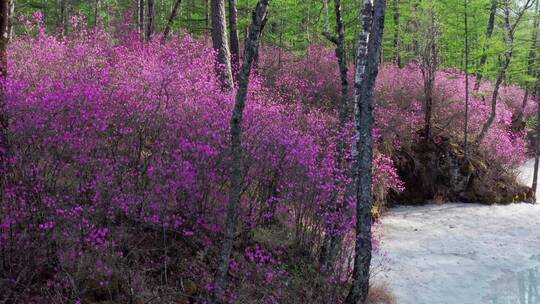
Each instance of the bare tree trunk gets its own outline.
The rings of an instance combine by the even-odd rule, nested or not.
[[[222,84],[223,90],[227,91],[232,90],[234,85],[233,82],[229,47],[226,32],[225,5],[224,0],[211,0],[211,7],[212,35],[213,47],[217,53],[217,67],[218,75]]]
[[[7,47],[9,42],[8,38],[10,10],[10,0],[0,0],[0,60],[0,77],[7,77]]]
[[[65,34],[67,34],[67,18],[66,13],[67,15],[66,8],[66,0],[59,0],[60,2],[60,27],[64,33]]]
[[[7,47],[9,42],[8,35],[9,25],[8,18],[9,20],[10,5],[9,0],[0,0],[0,78],[6,78],[8,73],[7,52]],[[9,122],[6,102],[5,89],[2,81],[0,84],[0,165],[2,170],[6,160],[5,155],[8,149],[8,122]],[[2,199],[3,187],[4,183],[2,178],[0,178],[0,200]]]
[[[476,146],[479,147],[494,121],[496,117],[496,109],[498,96],[500,87],[504,80],[513,55],[514,47],[514,38],[515,30],[525,12],[534,4],[536,0],[527,0],[525,4],[518,12],[515,20],[511,25],[510,18],[512,11],[510,7],[510,0],[505,0],[504,19],[504,25],[506,32],[508,44],[508,49],[504,56],[503,66],[502,66],[495,84],[491,102],[491,112],[489,118],[483,126],[481,131],[476,141]]]
[[[326,22],[326,32],[322,34],[336,46],[335,51],[336,56],[340,73],[341,89],[338,134],[339,138],[337,144],[337,157],[336,161],[340,169],[344,167],[345,150],[346,144],[342,135],[345,130],[346,125],[349,118],[349,95],[348,72],[345,43],[345,31],[342,12],[341,0],[334,0],[337,38],[329,33],[329,17]],[[330,233],[329,241],[325,243],[327,247],[323,249],[321,257],[321,263],[328,265],[333,264],[341,248],[343,236],[334,233]],[[342,201],[338,207],[334,211],[338,213],[343,211],[344,206]],[[328,14],[327,0],[325,0],[325,14]],[[337,193],[334,193],[333,201],[337,200]],[[331,230],[335,230],[336,227],[331,227]]]
[[[238,27],[237,4],[237,0],[229,0],[229,25],[230,29],[229,30],[231,53],[232,65],[236,70],[239,65],[240,55],[240,51],[239,32]]]
[[[537,87],[536,91],[537,107],[537,126],[536,130],[535,151],[535,158],[533,176],[532,189],[538,204],[538,198],[536,197],[538,180],[540,152],[540,98],[539,100],[540,94],[540,71],[537,75]]]
[[[424,110],[425,111],[424,122],[425,139],[427,140],[431,138],[432,120],[433,92],[438,65],[438,45],[437,47],[438,32],[435,15],[434,8],[431,8],[429,12],[431,18],[429,31],[426,43],[421,51],[421,70],[423,78],[425,103]]]
[[[174,20],[176,17],[180,8],[181,0],[176,0],[170,15],[166,26],[164,32],[162,40],[162,42],[166,41],[166,40],[169,36],[171,32],[172,27]]]
[[[536,1],[535,14],[535,19],[533,24],[532,37],[532,44],[531,48],[529,52],[528,67],[528,72],[527,70],[529,76],[534,77],[535,70],[534,72],[535,63],[537,59],[538,35],[538,29],[540,25],[539,15],[538,17],[540,6],[540,1]],[[523,113],[527,105],[531,89],[529,85],[526,85],[525,90],[524,98],[523,100],[521,109],[518,116],[518,121],[522,121]]]
[[[395,29],[394,30],[393,45],[394,43],[394,64],[395,64],[400,68],[402,67],[401,56],[401,43],[400,26],[401,28],[400,21],[400,8],[399,1],[401,0],[395,0],[393,1],[394,7],[394,12],[393,16]]]
[[[377,0],[372,13],[370,1],[365,1],[362,14],[364,22],[371,25],[368,43],[368,49],[365,68],[358,66],[361,62],[357,61],[355,84],[355,104],[358,109],[355,114],[356,132],[356,145],[359,153],[356,161],[357,191],[355,259],[353,269],[353,281],[345,303],[350,304],[365,303],[369,289],[372,242],[371,232],[372,220],[371,210],[373,201],[372,190],[372,173],[373,151],[372,132],[374,120],[373,111],[373,103],[375,83],[378,72],[378,65],[384,28],[384,23],[386,0]],[[359,46],[359,54],[363,53],[362,46]]]
[[[11,42],[14,36],[14,30],[15,6],[15,0],[10,0],[9,3],[8,25],[7,34],[8,32],[8,43]]]
[[[95,0],[95,26],[98,27],[102,27],[101,10],[101,0]]]
[[[231,126],[231,148],[232,156],[231,183],[229,191],[229,199],[225,226],[224,229],[224,237],[219,266],[216,279],[217,283],[218,293],[224,289],[227,282],[227,276],[233,244],[234,243],[240,202],[244,171],[242,141],[243,112],[245,105],[253,60],[258,51],[259,43],[262,30],[266,21],[267,10],[270,0],[259,0],[252,18],[252,23],[249,30],[249,36],[245,43],[243,58],[242,70],[239,75],[239,85],[235,100],[235,104],[230,124]]]
[[[144,40],[145,30],[145,1],[143,0],[138,0],[138,30],[140,34],[141,40]]]
[[[498,0],[492,0],[490,10],[490,14],[486,34],[487,41],[488,45],[483,47],[483,52],[478,65],[477,70],[477,76],[474,88],[475,91],[478,91],[480,87],[482,78],[482,70],[484,66],[487,61],[487,56],[486,52],[489,46],[489,41],[493,34],[496,14],[498,6]]]
[[[147,15],[146,30],[145,37],[146,41],[150,41],[153,35],[155,27],[155,0],[147,0]]]
[[[468,156],[468,134],[469,112],[469,70],[468,72],[469,66],[469,42],[468,19],[468,0],[464,0],[464,15],[465,37],[465,101],[464,134],[464,156],[466,160]]]

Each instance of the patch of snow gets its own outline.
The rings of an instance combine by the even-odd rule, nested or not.
[[[498,294],[513,292],[512,290],[500,290],[502,285],[497,283],[510,275],[529,269],[540,267],[540,259],[530,258],[540,254],[540,205],[522,204],[485,206],[481,205],[456,203],[452,204],[422,206],[418,207],[408,206],[391,209],[383,219],[381,251],[374,255],[374,265],[380,264],[383,259],[388,268],[378,272],[373,281],[386,283],[394,293],[399,304],[461,304],[506,303],[495,300]],[[529,161],[522,177],[526,180],[532,178],[532,173],[526,176],[530,165]],[[504,285],[506,289],[518,288],[518,281]]]

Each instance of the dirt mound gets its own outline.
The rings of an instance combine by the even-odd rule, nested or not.
[[[507,204],[515,202],[534,202],[534,196],[531,188],[519,184],[515,175],[499,165],[487,162],[486,157],[476,153],[472,153],[465,159],[463,148],[459,145],[453,142],[448,138],[440,136],[428,141],[422,141],[408,148],[404,148],[394,154],[394,160],[397,166],[399,175],[405,183],[405,191],[401,193],[392,193],[389,197],[389,203],[412,204],[462,202],[492,204]]]

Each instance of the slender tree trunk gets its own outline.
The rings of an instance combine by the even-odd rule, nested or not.
[[[155,27],[155,0],[147,0],[147,15],[146,30],[145,37],[146,41],[150,41],[153,35]]]
[[[535,151],[535,158],[533,176],[532,189],[536,199],[537,204],[539,199],[536,197],[538,180],[540,152],[540,95],[540,71],[537,75],[537,87],[536,91],[537,107],[537,126],[536,130]]]
[[[393,45],[394,43],[394,64],[395,64],[400,68],[402,67],[401,56],[401,37],[400,32],[401,28],[400,21],[400,0],[395,0],[393,1],[394,7],[394,12],[393,16],[395,29],[394,30]]]
[[[425,139],[427,140],[431,138],[432,120],[433,92],[438,65],[438,52],[437,39],[438,33],[434,9],[433,7],[430,11],[431,17],[431,22],[430,26],[429,37],[426,36],[427,42],[423,50],[421,50],[422,54],[422,63],[421,68],[424,84],[425,109],[424,123]]]
[[[538,40],[538,29],[540,25],[539,15],[538,17],[540,6],[540,1],[536,1],[535,14],[535,19],[533,24],[532,37],[532,44],[531,48],[529,52],[528,67],[528,72],[527,70],[529,76],[534,77],[534,73],[535,73],[534,69],[536,65],[537,56]],[[518,117],[518,121],[522,121],[523,114],[528,102],[528,98],[530,94],[531,87],[528,84],[525,88],[525,92],[523,101],[521,109]]]
[[[0,60],[0,77],[7,77],[7,48],[9,41],[8,39],[10,7],[10,0],[0,0]]]
[[[343,136],[347,122],[349,118],[349,95],[348,72],[345,42],[345,31],[342,12],[341,0],[334,0],[337,38],[329,33],[329,19],[327,18],[327,31],[322,34],[336,46],[335,51],[336,56],[340,73],[341,89],[338,132],[337,153],[337,157],[336,161],[340,169],[344,168],[345,151],[346,143]],[[333,264],[341,248],[343,236],[335,233],[336,227],[331,227],[331,231],[329,241],[324,244],[329,247],[323,249],[321,261],[322,264],[330,265]],[[345,197],[336,208],[335,212],[340,214],[343,210]],[[325,14],[328,13],[327,1],[325,0]],[[334,202],[337,202],[337,197],[338,193],[334,193]],[[349,196],[348,193],[344,195]]]
[[[171,32],[173,23],[174,23],[174,19],[175,19],[179,11],[181,0],[176,0],[171,12],[171,13],[168,19],[167,24],[164,31],[163,38],[163,43],[168,38]]]
[[[487,134],[488,131],[492,125],[496,117],[496,112],[497,102],[499,91],[504,79],[509,66],[510,62],[513,52],[513,44],[505,55],[503,66],[500,71],[498,77],[494,86],[494,90],[492,94],[491,103],[491,110],[490,115],[488,119],[484,124],[480,133],[476,141],[476,146],[480,145]]]
[[[211,0],[212,30],[212,37],[213,47],[217,53],[217,64],[216,68],[221,82],[223,90],[227,91],[232,90],[234,85],[233,82],[229,47],[226,32],[227,34],[225,14],[225,5],[224,0]]]
[[[240,55],[240,51],[239,32],[238,27],[237,4],[237,0],[229,0],[229,35],[231,52],[232,65],[236,71],[239,65]]]
[[[464,155],[466,160],[468,156],[468,133],[469,111],[469,70],[468,72],[469,66],[469,42],[468,19],[468,0],[464,0],[464,15],[465,37],[465,101],[464,134]]]
[[[98,27],[102,27],[101,10],[101,0],[95,0],[95,26]]]
[[[356,143],[359,154],[356,161],[357,191],[355,259],[353,269],[353,281],[345,303],[350,304],[365,303],[369,290],[370,273],[372,242],[371,232],[372,218],[371,212],[373,199],[372,194],[372,173],[373,151],[372,132],[374,120],[373,113],[373,103],[375,83],[378,72],[378,65],[384,28],[384,23],[386,0],[376,0],[373,13],[371,9],[371,4],[364,6],[363,17],[364,21],[372,25],[370,32],[365,67],[359,67],[360,60],[357,61],[357,65],[355,81],[355,104],[358,109],[355,114],[356,132]],[[358,53],[363,53],[360,45]]]
[[[67,18],[66,13],[67,15],[66,8],[66,0],[59,0],[60,2],[60,27],[64,33],[65,34],[67,34]]]
[[[267,10],[270,0],[259,0],[252,18],[252,23],[249,29],[249,36],[245,43],[242,67],[239,77],[239,84],[238,91],[236,95],[234,108],[230,124],[231,128],[231,150],[232,154],[231,183],[229,191],[229,197],[226,221],[224,228],[224,240],[220,258],[220,262],[216,278],[218,291],[221,292],[226,286],[231,253],[234,244],[237,222],[240,213],[239,206],[243,181],[244,167],[243,160],[242,137],[243,111],[245,106],[253,59],[259,47],[260,36],[266,20]]]
[[[140,34],[141,40],[144,40],[145,30],[145,1],[143,0],[138,0],[138,30]]]
[[[489,47],[489,41],[493,34],[495,23],[495,19],[498,6],[498,0],[492,0],[490,9],[490,13],[488,23],[486,34],[487,45],[484,45],[482,54],[477,69],[477,76],[474,88],[475,91],[478,91],[480,87],[482,78],[483,78],[482,70],[487,61],[487,56],[486,52]]]
[[[15,8],[15,0],[10,0],[9,6],[8,25],[8,30],[7,28],[8,36],[8,43],[11,42],[14,36],[14,32]]]
[[[6,78],[8,73],[7,54],[7,47],[9,42],[8,35],[9,28],[8,23],[10,7],[9,0],[0,0],[0,76],[2,79]],[[8,123],[9,123],[4,85],[2,80],[0,83],[0,175],[4,176],[2,174],[6,159],[5,154],[7,154],[9,146],[8,143]],[[3,187],[4,185],[3,178],[0,176],[0,200],[2,199]]]
[[[510,21],[511,11],[510,4],[507,0],[505,3],[505,7],[504,24],[506,32],[508,45],[508,49],[504,56],[503,63],[494,87],[491,102],[491,110],[489,118],[483,126],[481,131],[476,141],[476,146],[479,147],[494,121],[496,117],[496,109],[498,96],[500,87],[505,79],[513,54],[514,48],[514,38],[515,30],[521,18],[527,9],[533,4],[535,0],[528,0],[523,7],[517,14],[515,21],[511,25]]]

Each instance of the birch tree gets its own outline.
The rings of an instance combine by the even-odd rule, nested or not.
[[[240,45],[239,38],[238,21],[237,4],[237,0],[229,0],[229,37],[231,50],[232,66],[238,68],[240,57]]]
[[[489,118],[484,124],[479,135],[478,136],[476,142],[476,146],[480,145],[487,134],[496,117],[497,100],[499,94],[499,90],[504,80],[508,70],[514,51],[515,44],[514,43],[516,29],[524,14],[534,4],[536,0],[527,0],[517,13],[515,20],[512,22],[510,21],[511,15],[510,0],[504,0],[504,27],[508,48],[504,55],[504,59],[496,80],[491,98],[491,110]]]
[[[394,51],[394,64],[401,68],[402,67],[401,56],[401,25],[400,4],[400,0],[393,0],[394,12],[393,11],[394,29],[393,43]]]
[[[145,39],[146,41],[150,41],[154,33],[155,25],[155,0],[147,0],[147,13],[146,26]]]
[[[468,151],[468,134],[469,112],[469,56],[470,58],[469,49],[469,39],[468,16],[468,0],[464,0],[464,21],[465,43],[465,69],[464,67],[465,73],[465,101],[464,124],[464,155],[467,159]]]
[[[372,130],[374,122],[373,109],[374,88],[377,75],[383,34],[386,0],[377,0],[373,6],[371,0],[365,0],[362,11],[363,31],[360,36],[356,67],[354,103],[355,107],[356,145],[358,153],[355,165],[355,170],[357,183],[356,188],[356,226],[355,251],[353,271],[353,281],[345,302],[347,304],[365,303],[369,289],[372,242],[371,228],[372,222],[372,216],[371,212],[373,200],[372,190],[373,149]]]
[[[341,0],[334,0],[334,5],[337,37],[330,33],[330,24],[328,14],[328,5],[327,0],[324,0],[325,16],[325,29],[324,36],[335,45],[335,53],[337,60],[340,73],[341,91],[339,107],[339,123],[338,128],[339,140],[337,144],[337,163],[340,169],[344,167],[345,150],[346,144],[341,135],[345,130],[346,125],[349,118],[349,85],[347,76],[348,72],[346,52],[345,41],[345,29],[343,20]],[[321,260],[322,264],[329,264],[333,263],[338,254],[341,247],[342,237],[333,233],[329,233],[332,235],[329,239],[325,241],[323,248],[322,256]],[[341,202],[334,212],[342,212],[343,206]],[[333,201],[337,201],[337,193],[334,193]]]
[[[143,0],[138,0],[138,30],[140,34],[141,40],[144,40],[145,32],[145,1]]]
[[[180,8],[181,0],[175,0],[175,2],[170,15],[168,19],[167,24],[164,31],[163,36],[163,41],[166,41],[172,30],[172,26],[174,22],[174,20],[178,14]]]
[[[537,104],[537,117],[536,134],[536,138],[534,143],[535,147],[535,157],[533,175],[532,189],[534,194],[536,198],[536,202],[538,203],[538,197],[536,197],[538,181],[538,175],[540,159],[540,99],[538,98],[540,95],[540,71],[538,71],[537,76],[536,94]]]
[[[0,0],[0,77],[3,78],[7,77],[8,70],[7,59],[7,48],[9,40],[9,28],[8,23],[10,7],[10,0]],[[8,150],[8,124],[9,120],[6,105],[6,97],[3,82],[0,82],[0,166],[4,165],[5,158],[4,156]],[[4,182],[2,177],[0,177],[0,199],[2,199]]]
[[[489,47],[489,42],[493,34],[495,25],[495,19],[497,11],[499,0],[492,0],[491,2],[489,18],[486,32],[486,36],[487,44],[483,48],[483,52],[480,59],[477,69],[477,76],[474,88],[475,91],[478,91],[480,87],[482,78],[483,78],[482,70],[485,65],[487,61],[487,50]]]
[[[233,81],[230,57],[230,52],[227,37],[227,32],[224,0],[211,0],[211,11],[212,37],[213,47],[217,53],[217,64],[216,69],[224,91],[232,90],[234,85]]]
[[[224,229],[224,238],[220,258],[220,262],[216,278],[218,291],[224,290],[227,280],[227,274],[229,269],[230,257],[235,238],[238,217],[240,212],[239,209],[244,173],[242,141],[243,131],[242,132],[243,117],[243,113],[246,102],[251,70],[254,58],[258,51],[261,33],[266,22],[267,10],[270,0],[259,0],[255,10],[252,16],[252,24],[250,25],[248,37],[245,43],[244,50],[242,68],[239,75],[239,79],[238,90],[235,99],[235,103],[230,123],[231,131],[231,142],[232,164],[231,172],[227,214]]]

